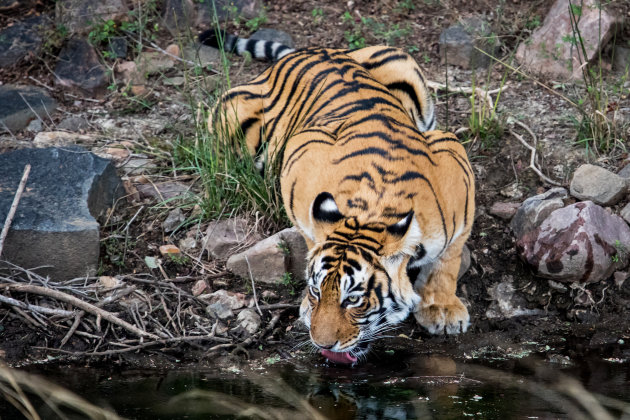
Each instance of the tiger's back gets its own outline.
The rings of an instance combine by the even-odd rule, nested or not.
[[[282,158],[280,181],[287,214],[304,236],[309,247],[309,289],[301,310],[315,344],[327,351],[349,352],[372,333],[360,325],[371,325],[372,330],[400,321],[410,312],[415,312],[417,320],[432,332],[466,330],[469,314],[454,293],[462,245],[470,233],[474,211],[474,179],[465,151],[453,134],[430,130],[435,124],[433,105],[421,72],[413,59],[399,49],[387,47],[371,47],[356,51],[316,48],[287,52],[272,66],[252,81],[227,92],[213,114],[213,123],[228,127],[229,132],[243,131],[250,154],[261,157],[265,148],[270,156]],[[359,299],[361,304],[348,304],[348,298]]]

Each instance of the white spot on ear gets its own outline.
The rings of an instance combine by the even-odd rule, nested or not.
[[[328,198],[321,203],[320,208],[321,211],[329,213],[334,213],[339,212],[339,210],[334,200],[330,198]]]

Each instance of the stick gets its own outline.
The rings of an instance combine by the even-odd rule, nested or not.
[[[30,304],[8,297],[0,295],[0,302],[8,304],[23,309],[27,310],[41,313],[49,315],[74,316],[76,314],[72,311],[68,311],[60,309],[49,308]]]
[[[251,269],[247,256],[245,256],[245,260],[247,264],[249,275],[251,280],[253,295],[255,305],[260,316],[262,316],[263,315],[258,303],[257,294],[255,289],[255,285],[252,272]]]
[[[95,315],[121,327],[132,333],[141,337],[145,337],[155,339],[160,339],[157,335],[144,331],[129,323],[119,318],[110,312],[104,310],[65,293],[55,290],[33,285],[1,283],[0,286],[10,290],[26,293],[32,293],[47,296],[65,302],[94,315]]]
[[[8,234],[10,226],[14,217],[16,211],[26,183],[31,169],[31,165],[26,163],[24,170],[21,181],[20,181],[11,206],[5,220],[4,226],[0,235],[0,256],[2,255],[3,245],[6,238]]]
[[[510,122],[512,122],[520,126],[526,130],[530,135],[533,139],[533,146],[528,144],[521,136],[510,129],[509,133],[513,136],[527,148],[531,151],[529,168],[531,168],[541,179],[550,184],[557,186],[563,185],[549,178],[542,173],[538,168],[535,163],[537,150],[536,149],[537,139],[534,133],[528,126],[518,120],[514,120]]]

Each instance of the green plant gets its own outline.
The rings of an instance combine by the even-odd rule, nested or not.
[[[284,241],[280,241],[277,246],[278,246],[278,250],[279,248],[285,256],[290,256],[291,252],[289,247],[287,243]]]
[[[311,14],[312,15],[314,24],[319,25],[322,21],[324,17],[324,13],[322,8],[313,8]]]
[[[350,49],[358,49],[367,46],[365,35],[369,34],[377,43],[382,44],[392,45],[404,38],[408,35],[410,31],[409,27],[401,28],[399,24],[392,25],[371,17],[362,17],[356,20],[347,10],[342,16],[342,22],[350,25],[350,29],[346,30],[344,34],[349,45]]]
[[[289,295],[294,296],[296,293],[296,289],[298,286],[297,282],[292,278],[292,274],[288,272],[285,272],[281,280],[281,283],[288,288],[289,292]]]
[[[261,26],[267,22],[267,16],[264,10],[261,10],[261,11],[258,16],[255,17],[246,21],[245,25],[250,32],[254,32],[258,30]]]
[[[616,252],[615,254],[611,256],[611,260],[616,263],[619,262],[625,263],[627,261],[629,252],[626,246],[619,241],[621,240],[616,240],[614,246]]]

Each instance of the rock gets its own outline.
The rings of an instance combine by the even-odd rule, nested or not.
[[[163,84],[167,86],[182,86],[186,83],[186,78],[182,76],[177,76],[170,78],[166,78],[163,80]]]
[[[203,247],[209,254],[211,258],[218,259],[224,259],[241,249],[250,246],[262,237],[252,230],[245,219],[229,219],[211,222],[208,226],[203,242]]]
[[[163,230],[168,233],[175,231],[185,221],[185,217],[181,209],[182,208],[175,208],[169,212],[167,217],[162,224]]]
[[[66,118],[59,123],[56,128],[59,130],[63,130],[73,132],[78,132],[83,131],[89,128],[89,122],[85,118],[77,116],[72,116],[67,118]]]
[[[485,68],[492,62],[491,58],[477,49],[484,51],[491,56],[495,57],[499,54],[500,44],[499,39],[492,33],[489,23],[477,18],[469,18],[442,31],[439,40],[442,63],[447,63],[450,65],[456,65],[466,69]]]
[[[133,157],[133,158],[126,160],[124,164],[121,168],[124,174],[128,176],[141,175],[152,171],[157,167],[155,163],[151,160],[147,158],[143,157]]]
[[[518,182],[515,182],[508,185],[500,190],[500,194],[510,199],[516,200],[521,199],[524,195],[522,188],[520,187]]]
[[[124,37],[117,36],[109,38],[108,43],[108,49],[110,54],[110,58],[125,58],[127,55],[128,46],[127,39]]]
[[[138,184],[136,186],[141,198],[147,198],[161,201],[170,200],[177,198],[183,198],[189,191],[190,187],[184,184],[174,181],[169,181],[165,182],[148,184]]]
[[[167,29],[175,36],[185,33],[194,25],[196,14],[195,6],[191,0],[165,0],[163,21]]]
[[[630,71],[630,48],[619,45],[615,45],[613,53],[613,62],[612,69],[617,73],[623,75]]]
[[[158,248],[162,256],[168,255],[181,255],[181,251],[180,250],[177,246],[170,244],[164,244],[166,245],[162,245]]]
[[[92,28],[93,24],[109,20],[119,21],[126,17],[129,11],[124,0],[102,0],[98,1],[88,0],[57,0],[55,12],[57,26],[63,26],[72,33],[81,34],[87,34]]]
[[[64,148],[24,149],[0,155],[0,226],[4,222],[26,162],[33,166],[6,241],[2,257],[13,263],[26,268],[49,266],[37,270],[41,275],[49,275],[56,281],[92,275],[96,272],[100,248],[98,219],[106,215],[107,210],[123,193],[122,185],[112,164],[78,147],[70,146]]]
[[[99,96],[105,94],[108,83],[107,69],[101,64],[99,58],[91,44],[86,40],[78,38],[71,38],[66,44],[59,55],[57,64],[55,68],[56,83],[62,86],[72,89],[76,89],[85,94],[93,96]]]
[[[93,145],[96,141],[96,137],[89,135],[85,135],[60,131],[48,131],[37,133],[33,140],[33,144],[35,147],[42,148],[57,146],[65,146],[78,144],[86,146]]]
[[[45,119],[56,110],[57,104],[55,100],[51,98],[45,90],[35,87],[10,85],[0,86],[0,132],[4,132],[7,130],[14,133],[26,127],[29,122],[35,118]]]
[[[619,176],[623,178],[630,178],[630,163],[628,164],[627,164],[616,174]]]
[[[184,252],[189,253],[197,249],[198,245],[198,244],[197,240],[193,237],[187,237],[182,239],[181,239],[178,244],[180,249]]]
[[[220,302],[216,302],[211,304],[206,307],[206,313],[211,317],[216,319],[225,320],[234,316],[232,309],[227,305]]]
[[[109,276],[100,276],[98,280],[100,286],[106,289],[110,289],[115,288],[120,286],[124,283],[123,282],[115,277]]]
[[[35,119],[30,122],[26,128],[27,131],[35,133],[41,132],[43,128],[42,120],[38,119]]]
[[[595,0],[585,0],[580,3],[573,2],[574,7],[579,4],[581,12],[578,24],[579,31],[585,47],[587,56],[582,58],[581,48],[576,46],[572,40],[578,34],[573,34],[569,10],[572,0],[556,0],[546,17],[542,26],[535,30],[530,38],[518,46],[516,54],[516,59],[524,68],[528,72],[545,75],[551,78],[558,78],[569,79],[573,78],[582,79],[581,65],[585,62],[590,62],[598,57],[598,52],[611,39],[619,18],[607,12],[606,7],[600,8]]]
[[[118,144],[114,143],[104,149],[102,153],[99,153],[100,156],[106,158],[111,159],[118,165],[122,164],[128,159],[131,154],[129,148],[119,143]]]
[[[459,280],[469,269],[471,265],[471,253],[467,245],[464,245],[462,249],[462,255],[457,279]]]
[[[27,56],[36,57],[40,50],[43,43],[43,33],[50,25],[49,19],[45,16],[34,16],[18,22],[0,31],[0,68],[5,68],[16,64]]]
[[[221,60],[221,54],[218,49],[211,47],[199,44],[188,46],[183,49],[183,58],[186,60],[192,61],[196,63],[202,67],[216,67],[220,64]]]
[[[194,297],[195,296],[199,296],[205,291],[209,288],[205,280],[199,280],[192,286],[191,291]]]
[[[278,234],[264,239],[245,251],[241,253],[233,255],[227,260],[226,267],[236,275],[246,279],[253,277],[254,282],[259,282],[271,284],[280,284],[284,275],[288,269],[288,261],[289,257],[283,248],[285,244]]]
[[[620,216],[628,223],[630,224],[630,203],[628,203],[622,208],[620,212]]]
[[[526,299],[514,290],[511,278],[505,278],[502,282],[495,284],[488,289],[488,293],[493,301],[486,312],[487,318],[509,318],[517,316],[534,315],[542,314],[544,311],[537,309],[526,309]]]
[[[253,33],[250,37],[250,39],[271,41],[274,42],[278,42],[291,48],[295,48],[295,45],[291,35],[283,31],[274,29],[264,28]]]
[[[292,279],[298,282],[305,281],[306,277],[308,248],[304,239],[296,227],[293,227],[282,230],[277,234],[286,246],[282,249],[288,252],[287,271],[292,274]]]
[[[196,2],[197,10],[197,15],[196,26],[207,26],[216,20],[220,22],[240,16],[246,19],[251,19],[259,16],[264,13],[264,4],[263,0],[215,0],[213,1]]]
[[[493,215],[505,220],[510,220],[515,215],[517,211],[521,206],[522,203],[512,202],[495,202],[489,210],[489,214]]]
[[[546,192],[526,199],[517,210],[510,224],[512,231],[517,239],[521,237],[526,233],[538,227],[553,211],[563,207],[564,205],[563,199],[567,197],[567,191],[563,188],[552,188]]]
[[[138,73],[139,72],[146,75],[152,75],[162,73],[174,67],[174,59],[160,52],[142,52],[135,61]]]
[[[261,325],[262,321],[260,316],[255,310],[251,309],[247,309],[240,311],[237,317],[238,328],[239,327],[246,331],[250,335],[258,331]]]
[[[630,227],[618,216],[609,213],[603,208],[590,201],[576,203],[552,212],[537,229],[524,234],[517,242],[517,249],[523,260],[529,263],[538,275],[545,278],[561,281],[571,281],[583,283],[597,282],[607,278],[616,270],[623,268],[627,262],[630,248]]]
[[[630,272],[620,271],[616,271],[614,274],[614,281],[617,288],[620,289],[625,281],[630,276]]]
[[[236,293],[221,289],[209,294],[201,295],[200,298],[207,301],[211,304],[217,303],[221,303],[233,310],[239,309],[248,306],[249,301],[244,294],[240,293]]]
[[[125,84],[142,85],[146,83],[146,79],[144,74],[138,71],[138,67],[135,62],[131,61],[122,61],[124,62],[117,63],[115,67],[115,71],[118,78],[122,80]]]
[[[589,164],[585,164],[580,166],[574,173],[570,186],[570,191],[571,195],[581,200],[589,200],[604,206],[608,206],[616,204],[627,192],[627,181],[623,178],[601,167]]]

